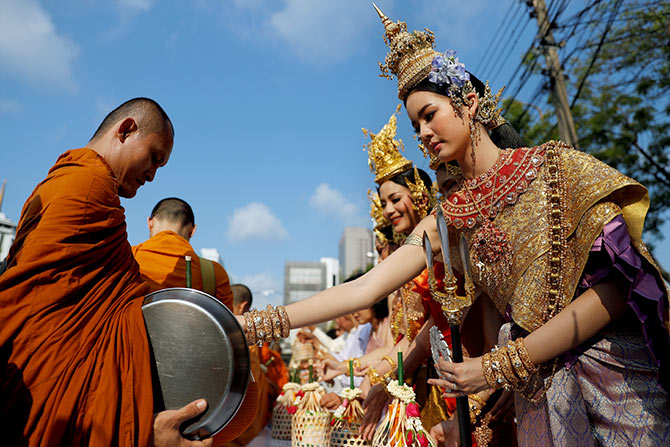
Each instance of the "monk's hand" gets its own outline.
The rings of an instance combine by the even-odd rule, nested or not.
[[[168,410],[157,413],[154,417],[153,428],[153,447],[211,447],[213,443],[213,438],[209,438],[204,440],[189,440],[183,437],[180,431],[180,427],[182,423],[202,413],[207,407],[207,401],[200,399],[190,403],[179,409],[175,410]]]
[[[429,432],[432,437],[437,441],[439,445],[449,447],[460,447],[460,436],[458,424],[458,421],[455,417],[441,422],[432,427]]]
[[[333,393],[326,393],[321,399],[319,404],[329,410],[334,410],[338,408],[341,404],[342,400],[337,394]]]
[[[481,361],[481,357],[475,358],[465,358],[463,362],[457,363],[449,362],[440,357],[437,366],[441,375],[446,379],[428,379],[429,384],[442,387],[445,392],[442,397],[458,397],[475,393],[490,388],[485,379],[482,370]]]
[[[379,383],[373,386],[367,396],[367,397],[363,403],[363,406],[366,411],[362,421],[360,430],[364,439],[368,440],[372,440],[377,425],[382,416],[383,411],[390,401],[390,397],[387,392],[384,384]]]

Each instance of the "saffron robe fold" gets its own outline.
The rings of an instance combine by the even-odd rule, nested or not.
[[[186,287],[185,277],[186,273],[185,256],[192,256],[192,287],[199,290],[204,290],[200,265],[200,259],[188,241],[173,231],[162,231],[144,242],[132,247],[133,254],[140,267],[140,272],[143,278],[147,279],[152,289],[157,290],[174,287]],[[214,296],[232,311],[233,301],[233,296],[228,275],[224,268],[218,262],[213,262],[216,287]]]
[[[63,445],[140,446],[149,444],[152,430],[153,404],[149,347],[141,309],[142,299],[149,289],[141,278],[127,239],[125,218],[118,194],[119,185],[110,167],[101,156],[89,149],[76,149],[63,154],[25,203],[8,260],[8,268],[0,278],[0,432],[6,445],[57,446]]]

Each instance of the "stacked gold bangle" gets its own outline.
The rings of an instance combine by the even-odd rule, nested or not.
[[[512,389],[518,391],[522,391],[532,375],[538,371],[538,366],[531,360],[525,345],[524,340],[522,338],[508,342],[506,346],[499,348],[495,348],[490,352],[485,354],[482,358],[482,369],[485,380],[492,388],[502,388],[507,390]]]
[[[480,396],[476,394],[468,394],[469,406],[470,419],[472,426],[476,423],[482,411],[486,404],[486,401]]]
[[[395,370],[397,365],[396,364],[391,357],[388,356],[384,356],[382,359],[386,361],[390,364],[391,368],[391,370]]]
[[[349,362],[353,363],[354,368],[359,368],[359,370],[361,366],[360,359],[358,358],[349,358],[349,359],[343,362],[341,362],[344,370],[345,370],[345,375],[348,376],[350,375],[349,370]]]
[[[249,345],[257,344],[261,346],[266,342],[271,342],[288,336],[290,331],[290,323],[285,308],[281,306],[274,307],[269,304],[265,310],[252,309],[252,310],[243,314],[246,326],[246,335]]]
[[[366,374],[369,377],[371,385],[375,385],[379,383],[385,383],[384,379],[378,372],[375,368],[369,368]]]

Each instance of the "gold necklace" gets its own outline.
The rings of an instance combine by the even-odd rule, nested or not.
[[[480,280],[483,278],[489,286],[496,284],[509,274],[509,267],[511,260],[511,247],[507,234],[498,226],[494,222],[495,217],[493,211],[496,200],[496,194],[499,189],[497,184],[498,174],[502,166],[496,166],[494,173],[488,217],[480,207],[468,185],[468,180],[464,180],[465,189],[482,219],[482,224],[475,232],[473,236],[473,250],[475,258],[475,265],[479,271]],[[500,152],[496,165],[501,160],[502,152]]]

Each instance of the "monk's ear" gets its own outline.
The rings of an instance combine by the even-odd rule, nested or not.
[[[192,238],[197,228],[197,224],[195,225],[193,225],[191,230],[189,234],[189,241]]]
[[[125,142],[129,135],[138,130],[138,125],[134,118],[128,117],[123,120],[119,125],[117,129],[117,137],[121,143]]]
[[[150,232],[150,234],[152,230],[154,225],[154,221],[152,217],[148,217],[147,220],[148,227]]]

